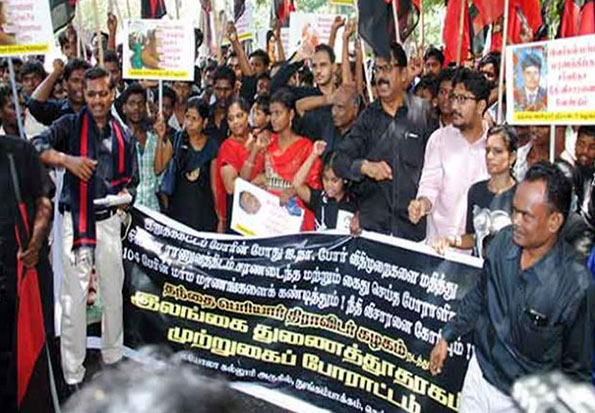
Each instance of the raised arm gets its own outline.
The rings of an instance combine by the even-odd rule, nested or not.
[[[295,175],[292,184],[293,188],[295,189],[298,196],[307,204],[311,201],[311,191],[306,182],[310,171],[315,162],[323,153],[326,147],[326,142],[322,141],[315,141],[312,151],[306,160]]]
[[[42,81],[34,91],[31,98],[39,102],[46,102],[50,97],[54,86],[62,74],[64,67],[64,62],[60,59],[55,59],[53,63],[53,69],[51,73]]]
[[[107,18],[108,36],[108,40],[107,49],[116,52],[116,38],[118,21],[116,16],[112,12],[108,12]]]
[[[347,22],[343,33],[342,58],[342,62],[341,67],[343,84],[353,84],[353,76],[350,63],[349,56],[349,40],[353,33],[355,33],[357,25],[355,21],[351,20],[352,21]]]
[[[238,39],[237,30],[233,22],[227,22],[227,36],[230,41],[234,51],[238,58],[240,66],[243,76],[254,76],[254,72],[249,62],[249,60],[241,44]]]
[[[330,47],[334,49],[335,42],[337,33],[340,27],[341,27],[346,24],[344,23],[346,22],[345,18],[344,18],[340,16],[336,16],[331,27],[331,29],[328,44]]]

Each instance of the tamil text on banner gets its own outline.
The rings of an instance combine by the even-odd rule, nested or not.
[[[293,198],[286,206],[280,206],[280,198],[242,179],[236,179],[233,199],[231,229],[245,236],[271,236],[299,232],[303,222],[304,212],[297,204],[297,198]]]
[[[194,43],[194,32],[192,26],[179,20],[151,19],[128,20],[124,26],[125,40],[123,51],[123,65],[124,77],[128,79],[143,79],[192,81],[194,77],[194,62],[195,58]]]
[[[49,52],[51,43],[53,39],[52,22],[48,0],[4,0],[0,2],[0,56],[8,56],[34,54],[45,54]]]
[[[595,123],[595,34],[543,42],[539,42],[507,47],[506,51],[507,85],[507,112],[508,122],[512,124],[525,125],[535,124],[540,125],[591,124]]]
[[[165,344],[175,351],[182,351],[187,361],[227,375],[233,381],[259,382],[318,406],[335,412],[352,411],[454,412],[458,410],[461,389],[472,347],[465,337],[451,344],[443,373],[435,378],[429,372],[429,354],[444,324],[455,315],[457,305],[479,276],[480,268],[469,263],[450,261],[421,251],[425,246],[372,234],[359,237],[331,234],[314,233],[265,238],[238,238],[193,232],[162,216],[144,209],[133,209],[131,226],[123,245],[126,278],[124,319],[127,345],[133,348],[148,344]]]
[[[289,45],[287,50],[292,53],[302,48],[306,51],[312,52],[317,45],[323,43],[328,43],[333,22],[337,14],[332,14],[295,12],[290,14],[289,37]],[[336,42],[334,50],[338,61],[340,61],[342,53],[341,42]],[[340,28],[337,34],[337,39],[342,39],[343,28]],[[346,16],[341,17],[346,18]]]

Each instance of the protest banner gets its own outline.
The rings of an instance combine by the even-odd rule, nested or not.
[[[515,46],[506,46],[507,119],[510,124],[525,125],[575,125],[595,123],[595,35],[590,35],[543,42],[538,42]]]
[[[46,0],[4,0],[0,4],[0,56],[8,56],[38,54],[47,54],[50,50],[50,46],[53,40],[53,33],[49,2]]]
[[[139,79],[192,81],[194,77],[194,63],[195,57],[193,28],[189,24],[176,20],[142,19],[138,20],[129,20],[125,25],[124,35],[126,40],[123,50],[123,71],[125,79]]]
[[[301,48],[313,52],[315,47],[319,44],[324,43],[328,43],[333,22],[335,20],[336,14],[293,12],[290,14],[289,35],[289,43],[288,47],[289,55]],[[337,61],[340,61],[342,54],[341,42],[336,42],[334,49]],[[343,26],[337,31],[337,39],[342,39]],[[345,18],[348,16],[342,15],[341,17]]]
[[[235,183],[233,200],[231,228],[235,231],[243,235],[250,236],[271,236],[299,232],[301,227],[304,215],[304,211],[294,201],[286,206],[280,206],[279,197],[272,194],[242,179],[236,179]]]
[[[357,411],[454,412],[458,410],[461,389],[472,347],[466,337],[451,343],[443,374],[433,377],[429,372],[429,354],[444,324],[454,316],[460,300],[473,285],[480,271],[469,256],[448,260],[430,253],[427,246],[376,234],[364,234],[360,237],[319,233],[298,234],[272,238],[243,238],[196,232],[145,208],[134,208],[129,232],[122,245],[126,278],[124,296],[125,344],[131,349],[153,344],[166,345],[174,351],[184,351],[183,358],[189,362],[225,375],[232,381],[259,382],[331,411]]]

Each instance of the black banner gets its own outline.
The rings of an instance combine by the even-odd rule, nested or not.
[[[134,208],[131,227],[125,240],[123,253],[127,278],[125,296],[125,320],[126,344],[133,348],[146,344],[166,344],[176,351],[189,350],[185,359],[195,364],[225,373],[230,380],[260,382],[332,411],[386,412],[390,411],[421,412],[457,411],[461,388],[472,346],[465,340],[451,343],[443,374],[435,378],[429,372],[429,355],[443,325],[454,315],[459,301],[473,284],[479,273],[478,268],[367,238],[324,234],[304,234],[262,239],[228,238],[201,236],[157,214],[148,215]]]

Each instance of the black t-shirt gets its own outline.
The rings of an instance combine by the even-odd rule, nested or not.
[[[340,210],[354,214],[356,211],[356,203],[352,195],[346,193],[343,197],[341,201],[338,202],[334,199],[329,198],[323,190],[311,190],[310,202],[306,206],[314,212],[316,221],[316,230],[331,229],[335,229],[337,226],[337,219]]]
[[[496,195],[488,189],[488,180],[484,180],[476,183],[472,185],[468,192],[468,201],[466,223],[466,233],[471,234],[475,234],[474,222],[474,208],[487,209],[491,211],[503,211],[510,215],[512,210],[512,202],[516,189],[516,185],[501,194]]]

